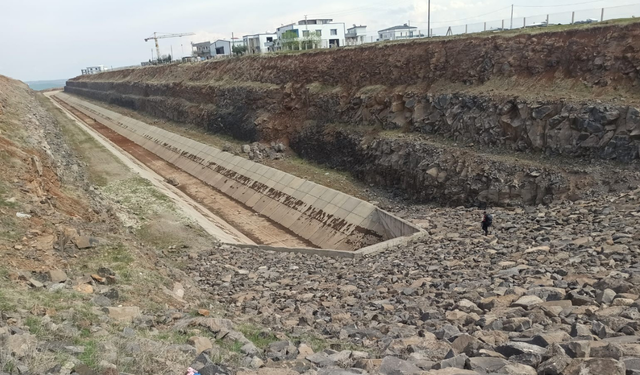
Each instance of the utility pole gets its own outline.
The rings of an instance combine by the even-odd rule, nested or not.
[[[428,0],[428,37],[431,37],[431,30],[430,23],[431,19],[430,14],[430,0]]]
[[[510,29],[513,29],[513,16],[514,10],[514,6],[512,3],[511,10],[511,18]]]

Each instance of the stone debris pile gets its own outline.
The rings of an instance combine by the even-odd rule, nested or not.
[[[414,205],[399,213],[424,228],[430,234],[421,241],[374,256],[351,260],[303,256],[296,254],[259,252],[228,247],[214,250],[201,256],[192,276],[218,302],[226,306],[228,316],[248,316],[275,331],[286,333],[290,340],[272,344],[259,358],[266,363],[289,364],[297,373],[350,374],[376,373],[387,374],[640,374],[640,233],[640,190],[587,201],[565,202],[547,206],[493,210],[494,226],[492,235],[483,236],[480,227],[482,211],[467,209],[417,209]],[[304,338],[313,333],[330,341],[350,343],[356,350],[310,352]]]

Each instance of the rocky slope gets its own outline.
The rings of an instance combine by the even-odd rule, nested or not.
[[[201,255],[191,276],[211,293],[213,299],[226,306],[228,316],[248,315],[275,330],[284,330],[294,339],[269,345],[261,357],[302,373],[309,368],[318,368],[318,374],[609,374],[634,374],[640,371],[639,297],[640,259],[640,238],[635,228],[640,224],[640,189],[630,192],[595,200],[553,204],[549,208],[498,210],[494,212],[495,226],[488,237],[481,235],[478,211],[410,207],[398,212],[420,223],[429,232],[425,238],[409,246],[357,260],[330,260],[289,254],[259,253],[230,248]],[[311,331],[337,341],[351,342],[355,348],[350,350],[329,350],[313,353],[303,344]]]
[[[372,139],[385,139],[385,131],[402,132],[452,141],[480,154],[483,147],[501,151],[568,158],[612,160],[623,163],[635,163],[639,155],[640,120],[636,87],[640,65],[640,23],[628,23],[541,33],[534,32],[510,36],[489,36],[367,46],[359,48],[266,57],[248,57],[213,62],[124,70],[74,78],[67,83],[65,91],[151,114],[157,117],[200,126],[210,132],[229,135],[245,141],[282,141],[299,154],[354,172],[362,179],[401,189],[413,198],[470,204],[495,203],[496,199],[486,200],[484,196],[493,194],[495,181],[486,178],[478,188],[464,188],[465,195],[440,193],[443,189],[434,189],[427,175],[416,176],[411,184],[376,180],[391,171],[382,158],[354,146],[335,154],[334,128],[338,127],[352,143],[375,149]],[[531,204],[567,196],[547,193],[540,199],[528,199],[528,193],[500,192],[497,204],[514,202]],[[412,159],[420,160],[425,156],[411,147],[400,145],[395,148],[411,154]],[[394,175],[401,175],[413,167],[409,162],[390,168]],[[446,183],[461,185],[453,168],[445,168],[447,172]],[[567,170],[556,170],[559,179],[569,179]],[[513,170],[504,173],[511,180],[518,179],[518,172]],[[440,153],[442,148],[430,147],[429,154]],[[358,169],[363,163],[372,166],[365,171]],[[534,190],[546,190],[545,184],[539,184]],[[565,184],[560,190],[571,190],[571,184]],[[472,161],[463,157],[462,165]]]
[[[170,201],[128,170],[87,134],[78,128],[44,96],[31,90],[23,83],[0,75],[0,226],[0,375],[19,375],[119,374],[174,374],[183,372],[213,335],[187,327],[195,314],[210,314],[205,296],[163,252],[187,247],[196,252],[212,242],[180,215]],[[221,336],[216,361],[236,365],[238,355],[231,350],[236,339],[223,340]],[[224,320],[225,327],[234,332],[233,323]]]

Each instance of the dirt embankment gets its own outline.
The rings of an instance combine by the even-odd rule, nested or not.
[[[379,130],[395,130],[446,139],[466,146],[473,145],[505,151],[634,162],[639,158],[640,138],[640,97],[636,89],[640,67],[640,22],[544,33],[386,44],[359,48],[265,57],[252,57],[194,64],[125,70],[75,78],[67,83],[66,91],[180,122],[195,124],[211,132],[226,134],[247,141],[283,140],[300,154],[354,171],[362,169],[355,159],[371,165],[381,165],[381,158],[358,150],[347,163],[338,159],[342,153],[310,153],[309,149],[323,144],[330,150],[334,126],[365,143],[384,136]],[[474,173],[473,180],[481,180],[483,185],[464,195],[464,203],[477,203],[480,195],[487,196],[499,180],[492,180],[482,173]],[[413,197],[419,197],[428,178],[421,176],[416,184],[400,184]],[[541,203],[540,199],[525,199],[518,195],[521,203]],[[445,181],[458,173],[455,168],[448,168]],[[378,168],[368,173],[387,173],[388,169]],[[410,163],[404,163],[396,172],[409,169]],[[380,180],[367,174],[361,177],[366,180]],[[442,149],[434,148],[431,153],[442,153]],[[544,195],[551,199],[556,195],[549,192]],[[559,190],[570,191],[569,184]],[[536,190],[547,189],[538,183]],[[439,195],[446,201],[450,195]]]

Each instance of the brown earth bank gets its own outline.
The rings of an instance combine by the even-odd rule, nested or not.
[[[65,91],[175,121],[197,125],[208,131],[247,141],[285,141],[300,155],[350,171],[365,181],[403,190],[410,197],[424,201],[445,201],[454,204],[535,204],[575,193],[570,171],[551,165],[556,182],[517,177],[525,170],[522,166],[496,178],[485,173],[455,178],[474,159],[485,159],[478,148],[580,160],[601,159],[635,164],[639,156],[640,136],[637,85],[640,66],[640,23],[628,23],[553,32],[388,44],[338,50],[263,57],[248,57],[211,62],[124,70],[80,77],[68,81]],[[408,138],[401,140],[386,138],[388,130],[432,137],[431,146]],[[449,140],[466,148],[453,152],[434,143],[433,139]],[[505,176],[524,188],[505,187]],[[348,148],[338,149],[339,139],[347,140]],[[605,178],[607,186],[621,182]],[[385,152],[374,151],[385,144]]]

